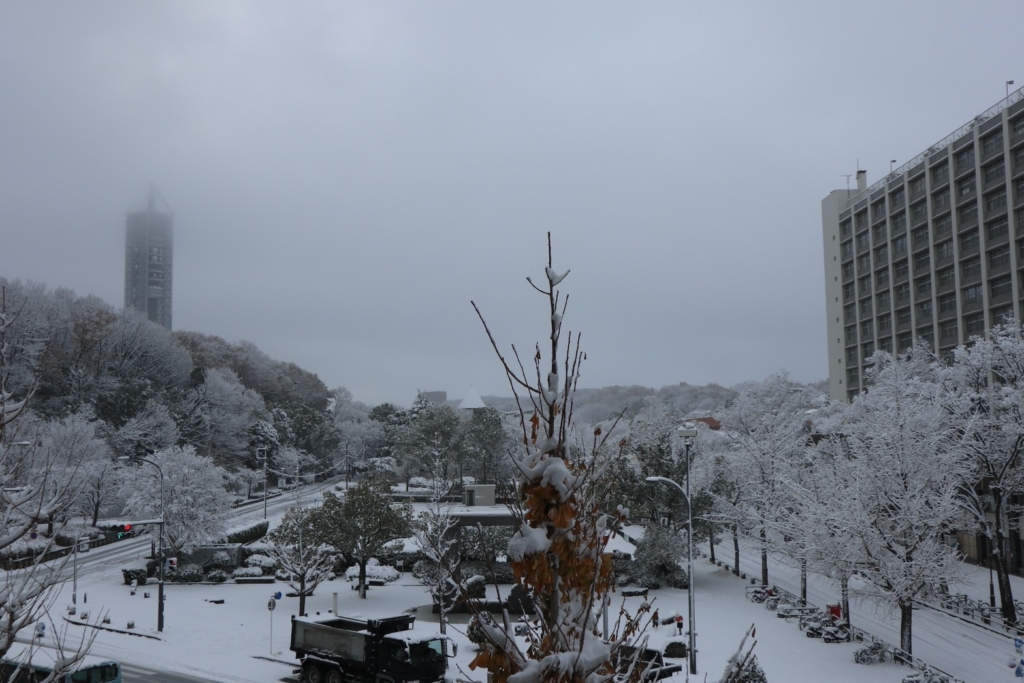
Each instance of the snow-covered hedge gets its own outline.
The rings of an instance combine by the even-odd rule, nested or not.
[[[275,560],[267,555],[259,554],[255,554],[248,557],[245,562],[248,567],[261,569],[262,573],[266,575],[273,574],[277,564]]]
[[[261,520],[244,526],[233,528],[227,532],[227,543],[249,543],[263,538],[266,534],[268,530],[269,524],[267,520]]]
[[[367,580],[378,580],[388,582],[392,582],[398,579],[400,575],[398,571],[393,567],[386,565],[381,565],[376,558],[372,558],[367,562],[366,571],[366,576]],[[348,581],[358,580],[359,574],[359,569],[358,565],[353,565],[346,570],[345,575]]]
[[[259,567],[238,567],[232,573],[233,578],[245,577],[259,577],[263,575],[263,570]]]

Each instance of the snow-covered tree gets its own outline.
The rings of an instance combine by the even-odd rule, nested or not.
[[[458,586],[453,580],[458,562],[459,522],[451,513],[452,504],[445,502],[446,497],[455,487],[457,474],[449,465],[448,459],[444,453],[436,453],[428,456],[427,468],[430,479],[430,493],[427,507],[413,523],[414,539],[429,566],[428,570],[430,590],[434,600],[439,607],[440,633],[447,633],[447,612]]]
[[[299,615],[305,614],[306,597],[312,595],[317,587],[330,576],[335,560],[335,550],[331,547],[315,541],[317,534],[315,526],[316,522],[317,509],[296,505],[287,511],[279,525],[268,534],[267,554],[276,561],[278,568],[288,575],[289,586],[299,595]]]
[[[178,429],[168,409],[164,404],[151,400],[143,409],[112,434],[109,439],[110,446],[117,457],[140,457],[176,445],[180,436]]]
[[[461,423],[459,417],[451,407],[424,402],[410,411],[410,421],[395,432],[393,454],[402,461],[407,488],[411,476],[423,476],[440,477],[440,481],[458,481],[461,467],[460,441],[461,437]]]
[[[769,535],[775,515],[784,509],[785,491],[781,485],[789,460],[805,446],[807,435],[804,429],[806,399],[803,388],[793,382],[786,373],[776,373],[763,382],[749,384],[724,412],[721,421],[727,435],[732,441],[735,452],[734,472],[736,485],[743,490],[742,505],[735,508],[735,523],[759,540],[761,551],[761,579],[763,584],[768,585],[768,565]]]
[[[1010,580],[1009,558],[1005,552],[1010,501],[1024,491],[1024,346],[1019,325],[1014,321],[991,329],[988,339],[973,337],[970,345],[956,349],[954,365],[941,373],[947,390],[946,402],[962,435],[960,447],[969,467],[963,487],[963,498],[974,527],[988,538],[999,587],[1001,612],[1004,620],[1012,624],[1017,618]]]
[[[940,387],[917,376],[911,364],[891,359],[882,351],[873,356],[870,391],[856,396],[843,429],[849,457],[836,462],[842,486],[836,492],[835,505],[840,508],[847,525],[841,531],[858,552],[857,569],[866,580],[867,591],[875,597],[898,607],[901,617],[900,648],[912,653],[912,620],[915,601],[941,583],[957,579],[961,559],[957,551],[945,542],[960,516],[959,487],[966,470],[956,445],[958,439],[941,404]]]
[[[676,529],[653,522],[645,530],[644,536],[636,545],[636,551],[633,557],[636,568],[634,579],[641,585],[656,589],[665,586],[675,588],[689,587],[689,578],[678,562],[687,557],[687,545],[685,540]]]
[[[348,489],[343,501],[330,492],[324,493],[323,504],[316,509],[314,520],[317,542],[328,545],[349,556],[359,567],[358,585],[360,597],[365,599],[366,565],[370,559],[397,549],[396,542],[409,536],[412,513],[411,506],[392,504],[389,485],[379,480],[363,480],[353,487]]]
[[[506,361],[485,322],[485,329],[505,371],[520,408],[522,450],[513,455],[518,475],[519,502],[511,507],[519,526],[509,544],[508,553],[517,584],[531,591],[539,625],[530,632],[525,650],[517,644],[507,612],[501,624],[484,619],[476,620],[487,643],[470,666],[487,668],[496,683],[597,681],[613,673],[612,661],[623,646],[637,644],[648,624],[646,605],[631,615],[623,608],[607,643],[598,634],[597,617],[606,606],[614,582],[612,556],[605,549],[615,523],[625,518],[626,511],[620,508],[613,518],[602,512],[610,503],[601,497],[614,489],[602,482],[605,472],[604,446],[609,433],[595,435],[592,442],[579,446],[573,436],[572,402],[584,356],[571,334],[562,346],[562,323],[566,302],[558,287],[567,274],[553,271],[549,236],[545,285],[530,284],[547,299],[549,334],[544,354],[537,344],[529,373],[513,345],[514,361]]]
[[[191,446],[179,447],[175,446],[155,453],[147,458],[159,466],[163,474],[163,496],[166,543],[173,554],[190,551],[196,545],[212,541],[223,536],[230,505],[227,491],[228,473],[209,459],[198,455]],[[145,463],[133,463],[122,469],[121,494],[126,500],[125,511],[127,515],[142,519],[158,519],[161,512],[161,476]]]

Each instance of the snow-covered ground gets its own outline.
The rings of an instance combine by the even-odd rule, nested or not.
[[[266,606],[273,591],[287,591],[285,584],[227,585],[166,585],[166,625],[160,640],[101,631],[94,646],[94,654],[117,659],[141,669],[166,669],[220,681],[270,683],[290,675],[296,661],[289,650],[290,616],[297,611],[297,599],[284,597],[272,614]],[[698,643],[698,681],[715,681],[747,628],[755,623],[757,642],[755,651],[770,681],[795,683],[827,681],[832,683],[899,682],[910,670],[895,664],[864,666],[853,663],[853,653],[859,644],[825,644],[820,640],[806,638],[794,621],[787,622],[745,598],[745,582],[702,558],[696,565],[696,604]],[[128,621],[134,621],[136,634],[156,635],[156,585],[145,585],[133,597],[119,574],[125,558],[120,557],[116,563],[79,579],[79,609],[88,609],[93,617],[101,610],[108,612],[113,627],[124,629]],[[337,593],[339,612],[367,617],[397,614],[418,605],[419,628],[437,628],[429,612],[427,592],[406,573],[396,583],[371,589],[367,600],[359,600],[349,583],[338,580],[323,584],[306,604],[311,615],[333,609],[333,593]],[[662,617],[677,611],[686,615],[687,591],[666,589],[650,592]],[[461,625],[453,625],[460,653],[454,662],[468,679],[484,681],[484,673],[466,668],[475,651],[461,633]],[[998,660],[1002,677],[1012,678],[1013,671],[1005,668],[1006,650],[992,653],[949,653],[970,663],[976,659]],[[669,628],[663,627],[652,633],[652,646],[661,647],[676,634]],[[56,602],[58,608],[70,603],[70,582]],[[1002,680],[983,675],[965,678],[969,681]],[[70,634],[83,631],[82,626],[68,626]],[[675,680],[686,680],[686,666]],[[109,552],[116,544],[91,553]],[[80,604],[87,593],[88,604]],[[629,605],[640,598],[628,598]]]

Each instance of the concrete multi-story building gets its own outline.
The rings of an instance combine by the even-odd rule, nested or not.
[[[156,207],[158,191],[152,186],[146,210],[127,213],[126,221],[124,308],[133,308],[146,314],[149,320],[170,329],[172,325],[173,243],[173,214],[160,212]]]
[[[959,344],[1012,316],[1024,317],[1024,88],[1021,88],[869,187],[865,171],[858,171],[856,189],[835,190],[822,201],[830,394],[834,400],[847,400],[864,388],[865,361],[877,350],[901,353],[920,339],[947,358]]]

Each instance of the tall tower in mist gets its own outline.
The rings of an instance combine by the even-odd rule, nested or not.
[[[124,307],[144,312],[149,320],[171,329],[172,317],[173,214],[155,186],[151,186],[146,210],[128,213],[126,219]],[[158,197],[167,213],[156,210]]]

